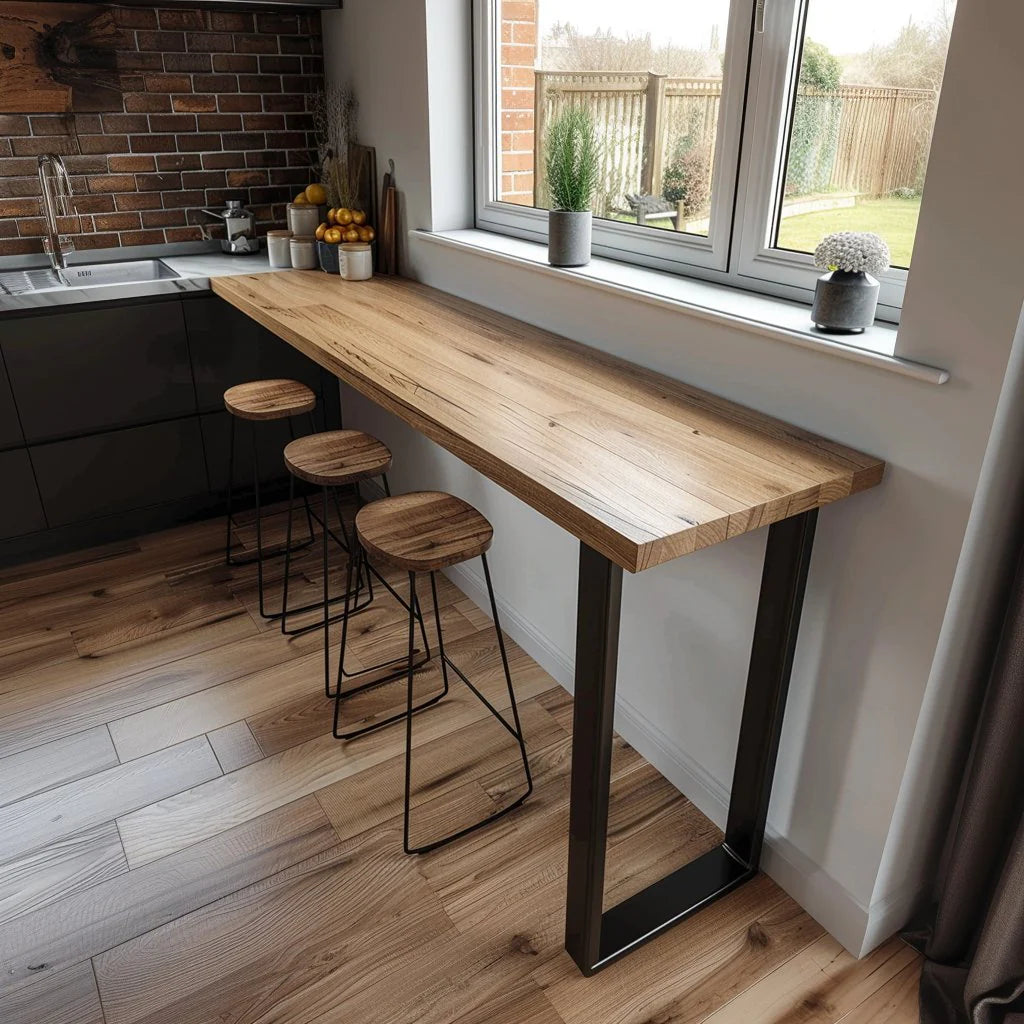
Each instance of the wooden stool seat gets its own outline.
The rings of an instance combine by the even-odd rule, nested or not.
[[[384,444],[372,436],[356,430],[338,430],[308,435],[290,442],[284,449],[284,460],[289,471],[296,477],[312,484],[323,486],[341,486],[384,474],[391,468],[392,454]]]
[[[255,421],[279,420],[314,411],[316,404],[316,394],[306,385],[294,380],[284,379],[268,379],[239,384],[228,389],[224,394],[224,402],[226,410],[239,418]]]
[[[486,518],[472,506],[453,495],[441,492],[415,492],[372,502],[357,513],[355,525],[359,542],[370,555],[391,566],[411,572],[433,572],[481,555],[489,549],[493,536],[493,528]]]

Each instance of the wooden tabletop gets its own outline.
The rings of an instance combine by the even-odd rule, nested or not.
[[[639,571],[877,485],[884,472],[884,462],[695,388],[450,295],[404,279],[376,278],[367,282],[347,282],[316,270],[213,278],[214,292],[559,525],[627,570]]]

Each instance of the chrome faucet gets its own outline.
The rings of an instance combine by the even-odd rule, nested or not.
[[[41,154],[38,158],[38,170],[46,232],[44,242],[53,270],[57,271],[66,267],[66,255],[74,251],[73,243],[66,235],[63,243],[58,227],[57,216],[74,216],[72,189],[67,169],[61,156],[56,154]]]

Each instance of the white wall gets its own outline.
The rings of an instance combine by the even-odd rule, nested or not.
[[[949,694],[954,666],[933,660],[1024,291],[1024,211],[1015,170],[1024,160],[1012,99],[1024,94],[1024,64],[1014,57],[1012,42],[1024,36],[1024,5],[976,0],[958,14],[901,335],[901,354],[950,369],[953,379],[941,388],[749,334],[414,239],[408,245],[406,269],[429,283],[630,359],[888,459],[884,485],[822,511],[770,815],[766,869],[855,953],[901,925],[922,883],[923,847],[904,857],[925,816],[906,812],[928,783],[936,800],[949,786],[927,767],[939,734],[920,713],[927,694]],[[717,821],[724,821],[764,540],[763,531],[626,579],[620,663],[620,727],[652,762]],[[466,226],[470,137],[464,129],[469,78],[467,38],[452,30],[452,18],[469,7],[458,0],[347,0],[344,11],[324,15],[328,70],[353,80],[361,97],[361,139],[397,157],[407,224],[413,228]],[[562,682],[572,681],[576,548],[572,538],[415,433],[356,396],[346,394],[347,419],[379,434],[396,452],[396,484],[449,488],[477,504],[496,525],[494,569],[510,629]],[[368,39],[394,40],[397,23],[403,25],[402,61],[378,52]],[[898,834],[892,822],[912,742],[923,757],[903,788]],[[945,629],[957,630],[961,612],[954,608]]]

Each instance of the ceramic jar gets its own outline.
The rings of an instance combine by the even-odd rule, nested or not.
[[[339,271],[342,278],[351,281],[362,281],[370,279],[373,273],[372,247],[365,243],[347,243],[340,246],[339,263]]]
[[[317,269],[319,265],[316,248],[316,238],[312,235],[295,235],[290,240],[290,254],[292,267],[296,269],[307,270]]]
[[[269,259],[269,263],[272,268],[279,269],[291,267],[290,242],[293,232],[286,230],[272,230],[267,233],[267,247]]]

